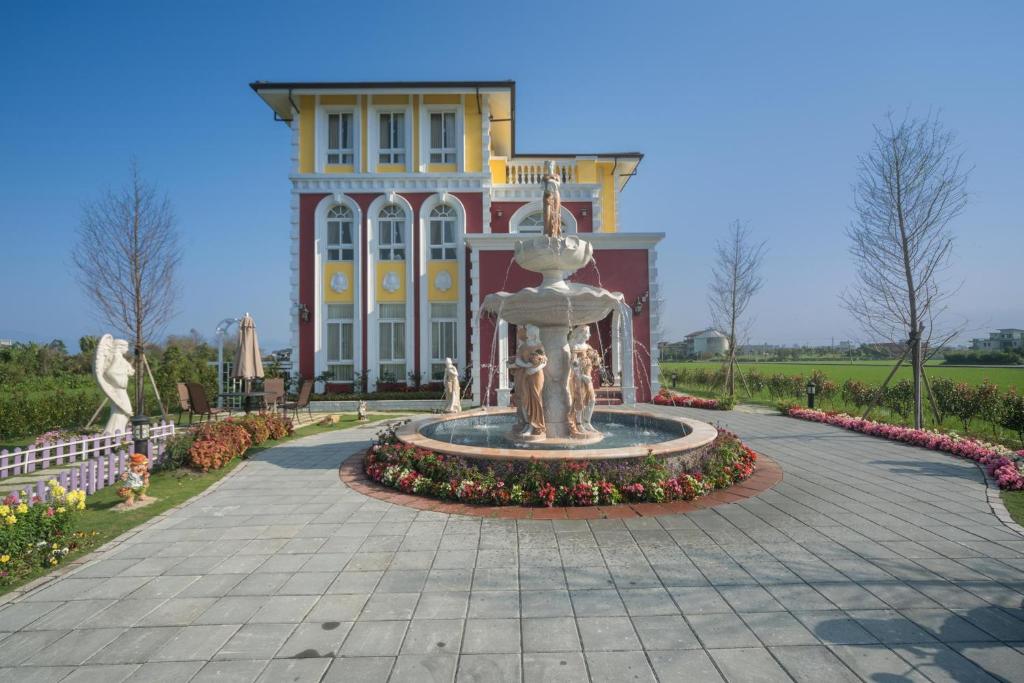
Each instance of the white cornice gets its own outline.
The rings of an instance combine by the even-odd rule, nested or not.
[[[543,189],[539,183],[531,185],[493,185],[491,191],[493,201],[534,201],[542,198]],[[560,190],[562,201],[592,201],[598,197],[600,190],[600,186],[595,184],[562,184]]]
[[[576,236],[592,244],[595,249],[652,249],[665,237],[665,233],[580,233]],[[471,249],[483,251],[501,251],[514,249],[516,243],[524,239],[524,235],[515,233],[492,233],[488,234],[472,233],[465,236],[466,242]]]

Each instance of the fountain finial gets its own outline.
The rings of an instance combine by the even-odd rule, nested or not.
[[[543,186],[543,204],[544,234],[549,237],[559,238],[562,234],[560,186],[561,178],[557,171],[554,160],[548,160],[546,164],[546,173],[542,180]]]

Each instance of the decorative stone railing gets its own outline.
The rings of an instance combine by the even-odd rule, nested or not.
[[[548,160],[539,158],[535,159],[510,159],[505,166],[505,184],[514,185],[540,185],[546,172],[545,168]],[[555,160],[556,172],[560,175],[562,183],[578,183],[577,169],[575,160]]]

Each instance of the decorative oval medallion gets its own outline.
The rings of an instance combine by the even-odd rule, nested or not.
[[[389,272],[384,275],[382,283],[383,288],[390,293],[393,293],[399,289],[401,285],[400,277],[394,272]]]
[[[453,282],[451,275],[447,270],[441,270],[435,275],[434,285],[436,289],[442,292],[446,292],[452,288]]]
[[[343,293],[349,289],[349,283],[347,277],[343,272],[337,272],[331,277],[330,284],[331,289],[336,293]]]

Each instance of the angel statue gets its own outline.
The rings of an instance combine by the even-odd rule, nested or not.
[[[111,403],[110,415],[103,433],[126,432],[133,412],[127,389],[129,378],[135,374],[132,364],[124,357],[130,347],[126,340],[113,338],[111,334],[104,334],[97,344],[94,365],[95,377],[104,395]]]
[[[543,177],[543,206],[544,234],[550,237],[560,238],[562,234],[560,188],[561,178],[556,169],[554,161],[549,160],[546,165],[546,173]]]
[[[444,383],[444,396],[447,398],[448,402],[444,410],[445,413],[454,413],[461,412],[461,394],[458,369],[454,364],[451,358],[445,358]]]

